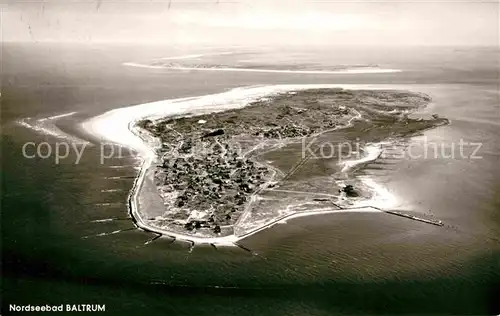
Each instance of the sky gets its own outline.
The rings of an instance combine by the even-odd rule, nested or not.
[[[445,46],[462,45],[499,46],[499,2],[475,0],[435,1],[421,0],[417,1],[375,0],[354,1],[338,0],[322,1],[300,0],[237,0],[233,1],[201,0],[193,1],[169,0],[138,0],[132,1],[90,0],[68,1],[62,0],[28,1],[18,0],[2,5],[2,42],[78,42],[85,43],[124,42],[161,44],[268,45],[274,43],[282,44],[359,45],[441,45]]]

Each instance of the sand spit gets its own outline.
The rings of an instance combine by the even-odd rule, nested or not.
[[[154,65],[131,62],[125,62],[124,66],[154,69],[198,71],[207,71],[230,72],[242,72],[265,73],[303,74],[337,74],[341,75],[358,74],[371,74],[394,73],[398,73],[402,71],[398,69],[380,68],[367,68],[359,69],[357,68],[337,70],[303,70],[281,69],[250,68],[224,67],[195,67],[183,66],[161,65]]]

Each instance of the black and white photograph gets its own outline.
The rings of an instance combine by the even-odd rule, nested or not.
[[[0,2],[1,146],[0,155],[1,315],[52,314],[262,316],[397,315],[500,315],[500,2],[493,0],[4,0]]]

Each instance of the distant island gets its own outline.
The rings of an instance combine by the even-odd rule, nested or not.
[[[242,235],[287,213],[330,207],[345,207],[370,198],[373,193],[370,188],[356,180],[356,173],[369,161],[376,160],[377,156],[366,159],[369,146],[388,140],[399,140],[436,126],[449,123],[447,119],[436,117],[412,117],[411,113],[430,102],[430,97],[423,94],[405,91],[377,90],[346,90],[338,88],[326,88],[285,92],[261,98],[242,108],[207,114],[165,118],[153,121],[148,119],[138,121],[135,127],[154,137],[156,144],[157,163],[150,175],[162,202],[154,206],[143,206],[139,213],[143,222],[150,227],[182,234],[207,237]],[[315,156],[326,141],[330,144],[355,143],[361,146],[348,157],[345,152],[334,152],[325,159]],[[355,161],[349,165],[344,161]]]

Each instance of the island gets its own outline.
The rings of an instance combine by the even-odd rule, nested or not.
[[[204,238],[217,238],[227,236],[242,236],[293,213],[307,213],[332,209],[355,209],[366,206],[377,192],[372,180],[362,176],[364,166],[380,158],[386,146],[404,143],[408,138],[430,128],[449,123],[447,119],[434,115],[427,117],[415,114],[432,100],[426,94],[397,90],[348,90],[340,88],[319,88],[283,92],[262,96],[242,107],[209,113],[191,113],[157,119],[144,119],[137,121],[133,127],[137,135],[154,147],[156,158],[144,175],[145,185],[140,189],[137,214],[142,222],[154,231]]]

